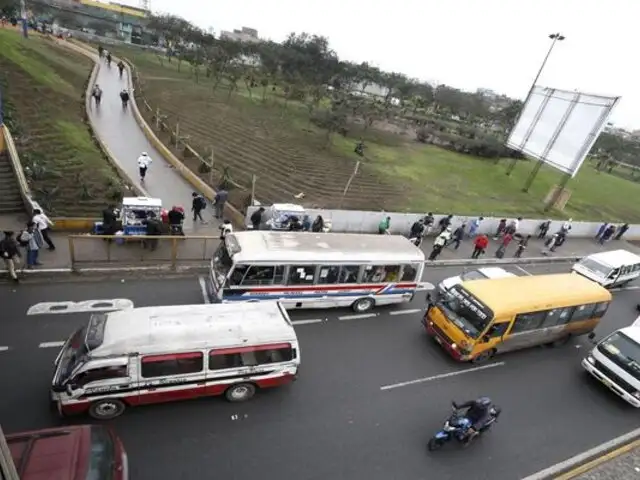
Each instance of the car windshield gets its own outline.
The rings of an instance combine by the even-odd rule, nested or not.
[[[580,265],[589,270],[596,273],[601,276],[607,277],[611,271],[611,268],[596,261],[588,258],[585,258],[579,262],[579,266]]]
[[[485,279],[487,278],[482,272],[475,270],[463,273],[460,277],[462,281],[469,281],[474,280]]]
[[[109,480],[114,478],[114,469],[116,460],[115,456],[116,454],[114,442],[106,428],[99,426],[91,426],[91,445],[89,467],[86,480]]]
[[[437,303],[447,318],[467,335],[472,338],[477,338],[485,329],[492,319],[493,313],[484,305],[466,291],[457,285],[441,296]]]
[[[623,370],[636,378],[640,379],[640,345],[623,333],[617,332],[601,342],[598,346],[598,351]]]
[[[71,337],[61,355],[58,367],[59,376],[58,376],[56,384],[63,385],[77,367],[79,365],[84,362],[84,358],[88,351],[85,342],[85,338],[87,330],[86,326],[77,330]]]

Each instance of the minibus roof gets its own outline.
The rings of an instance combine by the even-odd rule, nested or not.
[[[193,349],[224,348],[293,341],[297,341],[296,333],[285,310],[278,302],[271,301],[266,302],[145,307],[118,311],[105,314],[92,314],[88,329],[87,342],[92,348],[91,356],[98,357],[134,354],[144,354],[183,351]]]
[[[640,264],[640,256],[628,251],[622,249],[616,250],[596,253],[585,257],[612,268],[618,268],[622,266]]]
[[[496,318],[506,315],[538,311],[575,305],[611,301],[612,297],[610,292],[598,284],[580,275],[572,273],[560,274],[538,275],[505,278],[472,280],[461,284],[465,289],[493,311]]]
[[[406,238],[400,235],[386,235],[327,233],[255,231],[245,231],[227,235],[226,244],[236,263],[285,263],[318,264],[343,263],[385,265],[390,265],[425,261],[425,253]]]

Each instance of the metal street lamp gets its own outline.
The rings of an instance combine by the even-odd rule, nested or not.
[[[552,42],[546,55],[532,83],[522,109],[518,118],[514,125],[516,125],[520,118],[519,118],[523,111],[526,104],[530,98],[539,78],[545,67],[550,55],[554,48],[557,42],[565,40],[566,37],[559,33],[548,34],[549,39],[552,39]],[[506,175],[509,176],[512,172],[518,160],[514,158],[506,171]]]

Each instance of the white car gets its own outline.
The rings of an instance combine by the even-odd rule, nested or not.
[[[448,278],[439,283],[438,288],[437,286],[438,293],[444,293],[454,286],[467,281],[485,279],[494,279],[511,277],[515,277],[516,275],[498,267],[488,267],[484,268],[481,268],[463,273],[458,276]]]

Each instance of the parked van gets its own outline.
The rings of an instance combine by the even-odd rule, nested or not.
[[[64,345],[55,362],[55,371],[51,389],[51,399],[61,415],[88,413],[93,418],[103,420],[121,416],[126,407],[224,394],[231,403],[249,400],[258,389],[288,384],[296,378],[300,357],[297,337],[286,310],[277,302],[254,303],[155,307],[136,308],[92,315],[87,325],[74,333]]]
[[[604,385],[628,403],[635,407],[640,409],[640,318],[639,316],[631,326],[617,330],[599,342],[587,356],[582,361],[583,368]]]
[[[573,266],[572,271],[600,284],[606,288],[612,288],[627,284],[640,276],[640,256],[625,250],[615,250],[613,251],[603,252],[590,255],[583,258]]]

